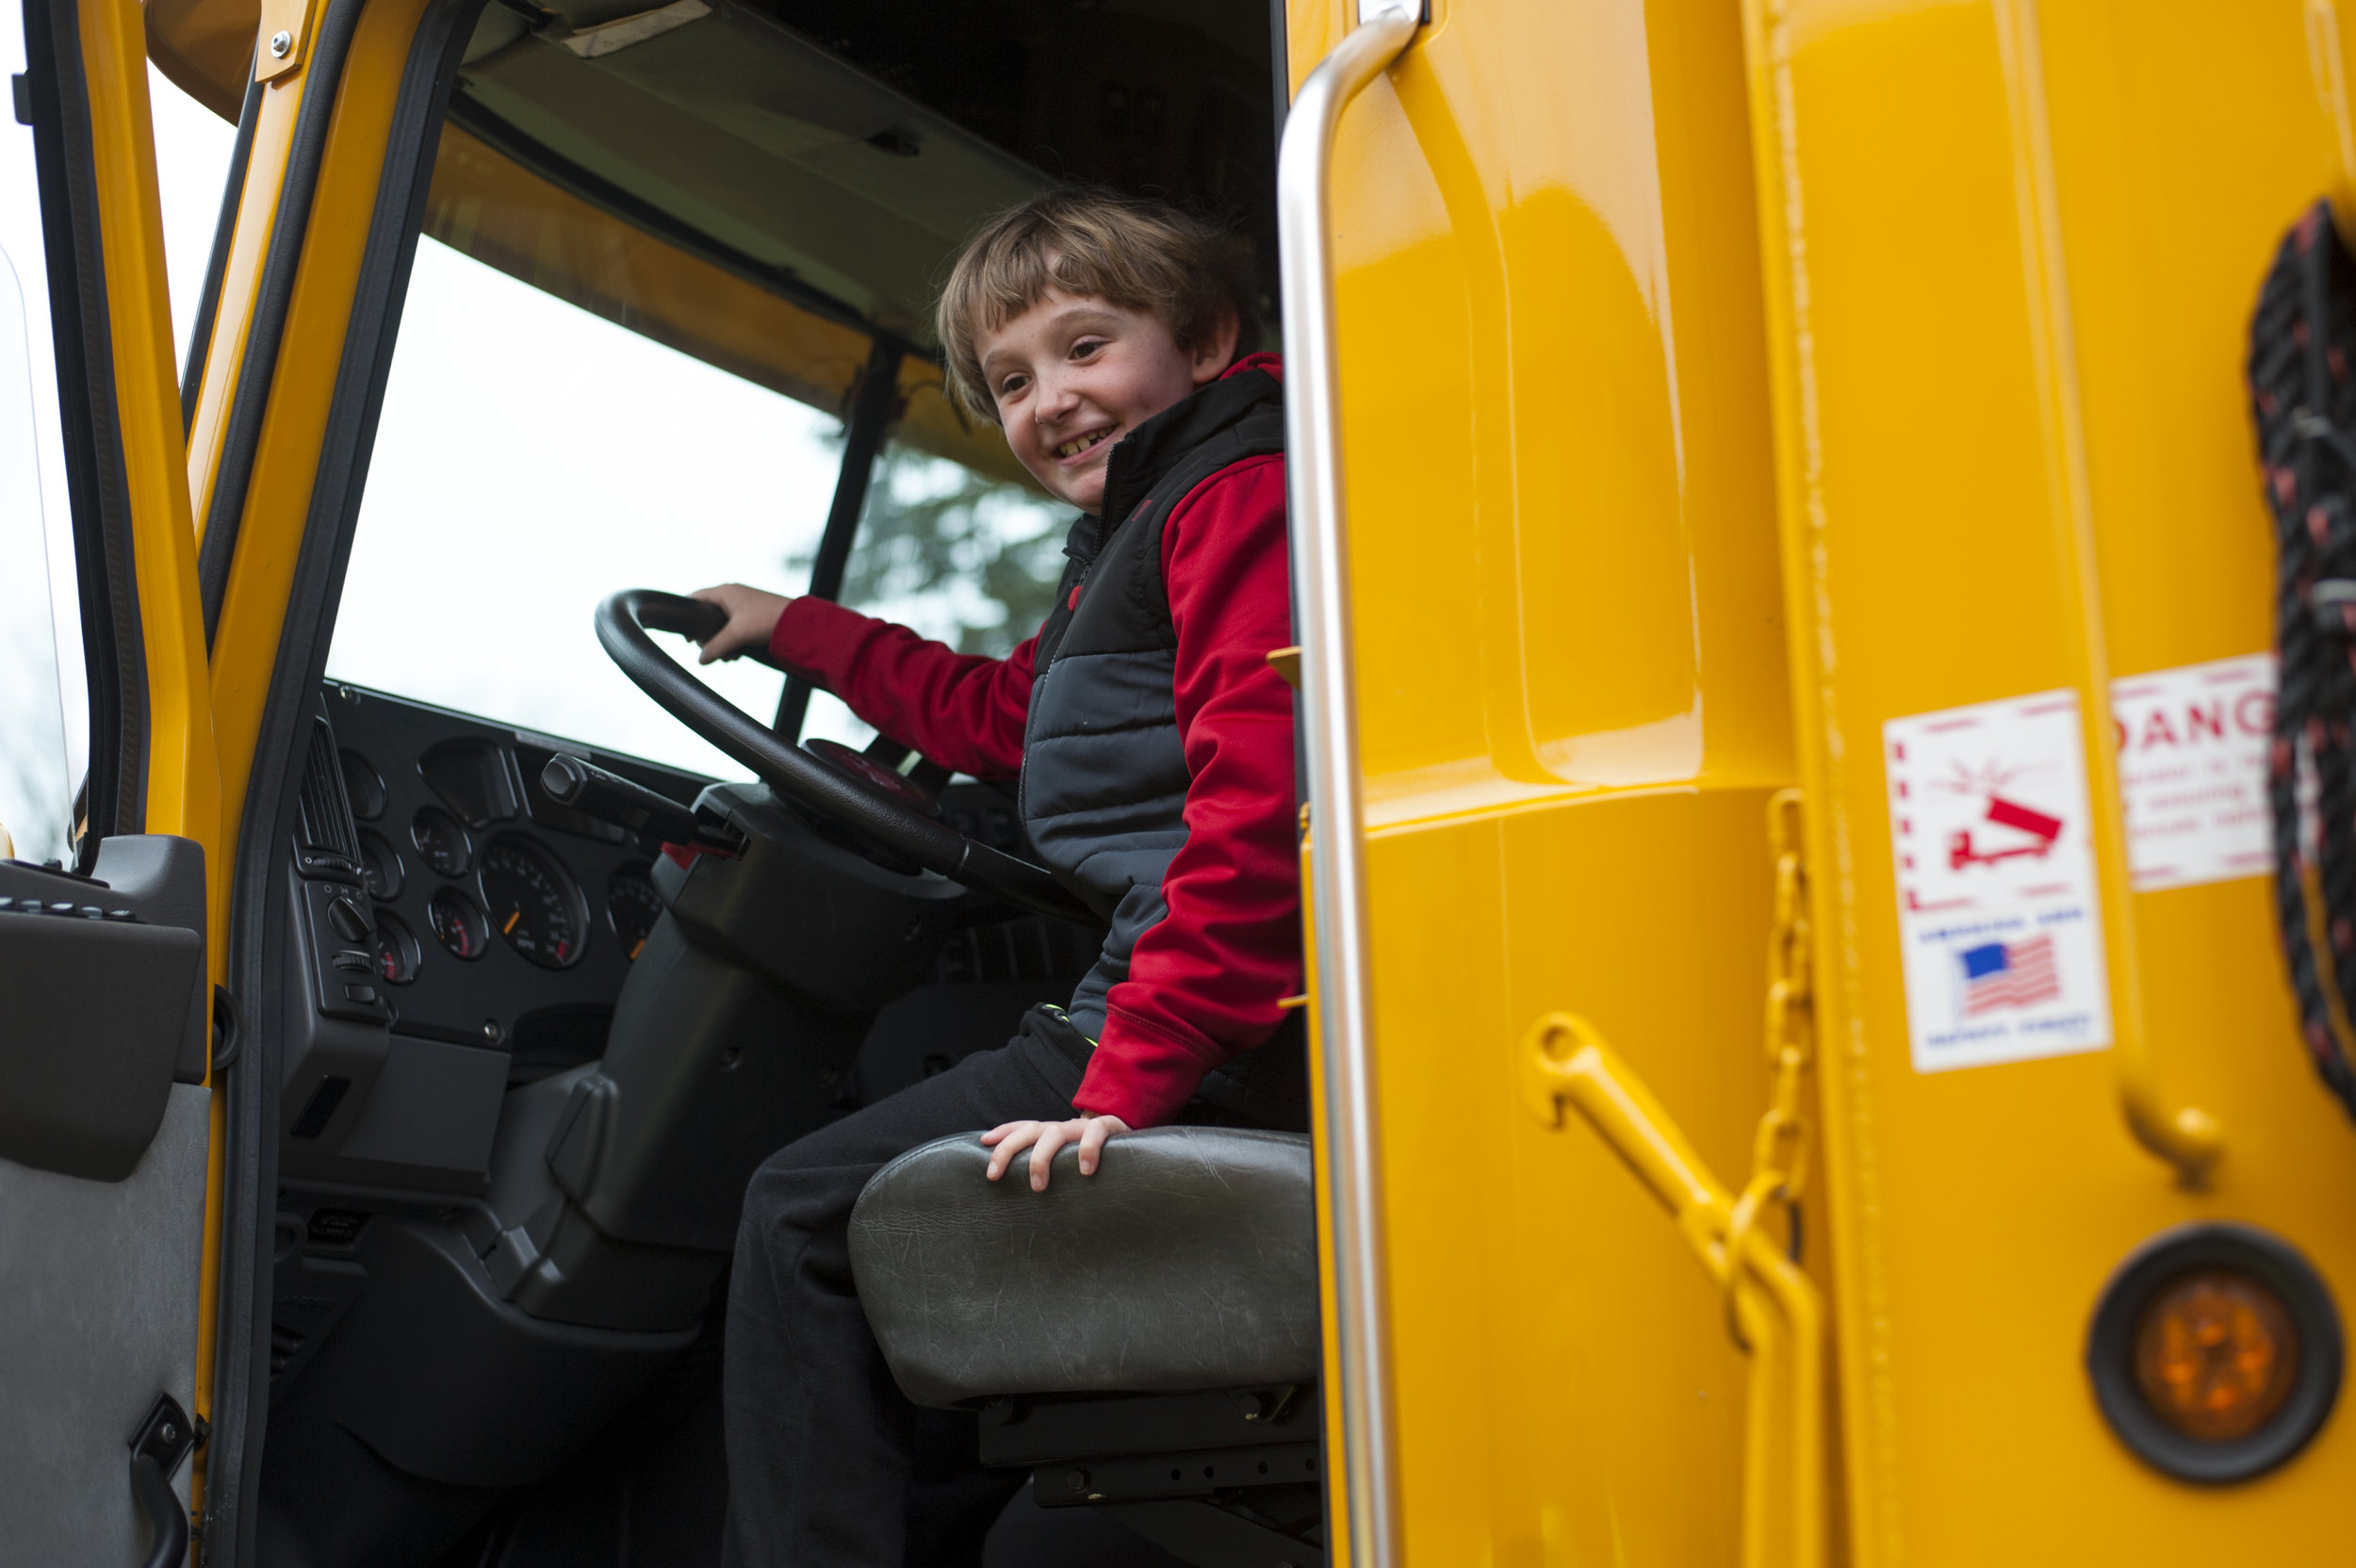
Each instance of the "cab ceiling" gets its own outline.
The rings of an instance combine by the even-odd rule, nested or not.
[[[927,305],[955,248],[980,219],[1057,179],[1081,179],[1164,196],[1242,222],[1272,267],[1274,94],[1268,9],[1252,0],[779,0],[770,5],[689,0],[649,13],[640,0],[569,0],[551,8],[507,0],[487,7],[465,55],[449,113],[466,131],[583,199],[821,313],[930,349]]]

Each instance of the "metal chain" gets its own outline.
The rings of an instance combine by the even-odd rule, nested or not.
[[[1735,1287],[1741,1276],[1739,1261],[1749,1235],[1768,1203],[1794,1206],[1801,1196],[1808,1172],[1808,1119],[1803,1109],[1804,1082],[1815,1057],[1811,983],[1811,937],[1803,851],[1804,826],[1801,791],[1786,788],[1770,798],[1768,828],[1775,879],[1775,910],[1769,943],[1764,1047],[1774,1076],[1771,1103],[1755,1133],[1752,1175],[1731,1211],[1723,1244],[1725,1287],[1728,1325],[1738,1343],[1746,1345],[1735,1309]]]

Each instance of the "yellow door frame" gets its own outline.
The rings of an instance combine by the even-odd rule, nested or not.
[[[435,0],[348,0],[315,7],[303,24],[303,43],[254,96],[254,127],[186,441],[176,386],[156,406],[144,438],[170,462],[177,619],[173,625],[189,707],[204,713],[207,790],[177,820],[202,825],[211,875],[214,979],[227,981],[235,931],[229,922],[252,782],[297,569],[305,548],[323,441],[337,408],[338,383],[397,117],[420,27]],[[216,1085],[196,1413],[215,1415],[224,1264],[228,1096]],[[126,14],[139,114],[145,121],[146,85],[140,10],[131,0],[103,0],[94,9]],[[191,1503],[202,1511],[213,1449],[199,1452]],[[225,464],[244,482],[234,507],[219,504]],[[157,337],[167,384],[172,362],[168,314]],[[217,608],[207,654],[204,586],[210,581]],[[273,22],[266,8],[255,49],[265,60]],[[160,229],[152,259],[162,311]],[[155,212],[152,148],[147,161],[147,210]],[[254,352],[257,331],[274,337],[274,353]],[[267,1194],[240,1193],[236,1200],[268,1204]]]

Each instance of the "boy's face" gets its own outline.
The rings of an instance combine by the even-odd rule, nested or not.
[[[1237,329],[1231,320],[1196,352],[1182,350],[1158,317],[1051,288],[1028,311],[980,335],[976,345],[982,371],[1014,455],[1052,494],[1085,512],[1096,514],[1102,506],[1107,461],[1115,441],[1225,371],[1234,354]]]

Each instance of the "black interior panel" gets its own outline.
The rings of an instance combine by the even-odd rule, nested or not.
[[[649,870],[653,858],[620,832],[561,807],[537,787],[538,771],[552,752],[548,739],[354,686],[331,683],[326,706],[344,773],[380,779],[381,808],[359,823],[370,849],[397,857],[397,893],[371,902],[401,921],[419,946],[415,980],[383,986],[395,1034],[504,1049],[521,1036],[536,1053],[532,1073],[595,1058],[602,1045],[599,1019],[607,1018],[630,964],[614,923],[612,897],[616,874]],[[521,837],[548,850],[581,889],[589,907],[586,941],[572,966],[553,972],[534,965],[495,934],[478,957],[456,957],[435,941],[429,906],[436,893],[454,889],[480,903],[483,852],[495,838]],[[691,804],[708,778],[581,745],[568,749],[684,805]],[[467,846],[463,872],[450,875],[428,863],[411,832],[420,812],[445,810],[462,824]]]
[[[1102,933],[1022,914],[934,878],[873,866],[753,787],[733,785],[332,681],[322,691],[285,831],[293,848],[283,889],[299,994],[285,998],[280,1197],[271,1339],[272,1449],[263,1486],[274,1539],[264,1562],[417,1563],[479,1525],[515,1541],[542,1496],[614,1466],[622,1426],[685,1400],[695,1417],[667,1413],[630,1468],[655,1467],[700,1560],[718,1494],[685,1456],[709,1452],[724,1274],[745,1172],[792,1135],[1007,1039],[1028,1005],[1068,998]],[[546,796],[539,774],[562,751],[701,811],[739,851],[684,862]],[[944,791],[943,810],[962,831],[1012,853],[1028,852],[1010,799],[999,787],[967,782]],[[483,929],[437,929],[436,904],[459,896],[483,917]],[[536,890],[519,903],[499,876],[513,874]],[[517,920],[556,920],[531,943]]]
[[[37,1168],[98,1181],[118,1182],[131,1175],[157,1131],[173,1082],[203,1083],[206,1065],[204,863],[200,847],[187,840],[134,835],[104,840],[93,876],[84,877],[13,861],[0,861],[0,919],[8,922],[0,947],[0,1070],[8,1086],[0,1098],[0,1156]]]

